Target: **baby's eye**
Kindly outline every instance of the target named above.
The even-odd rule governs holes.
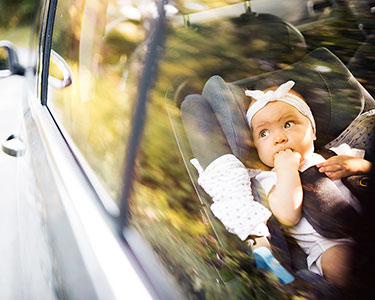
[[[295,125],[295,123],[291,121],[289,121],[285,123],[284,128],[289,128]]]
[[[265,137],[269,135],[269,131],[267,130],[262,130],[259,134],[260,137]]]

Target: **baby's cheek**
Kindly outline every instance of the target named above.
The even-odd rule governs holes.
[[[260,160],[266,165],[270,167],[274,167],[274,160],[275,160],[274,156],[268,155],[270,154],[264,154],[264,152],[262,156],[260,156]]]
[[[258,141],[254,141],[254,145],[257,151],[258,156],[261,161],[261,162],[270,167],[273,167],[274,165],[274,158],[270,151],[269,152],[270,147],[266,142],[262,140],[263,141],[256,140]]]

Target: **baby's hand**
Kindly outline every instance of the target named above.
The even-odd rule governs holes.
[[[290,168],[294,169],[298,169],[300,164],[301,156],[298,152],[295,152],[289,149],[286,149],[275,154],[274,157],[274,167],[276,171],[281,169],[282,170],[290,170]]]
[[[328,158],[325,162],[316,165],[321,173],[325,173],[331,180],[335,180],[352,175],[359,174],[365,174],[370,172],[371,168],[371,163],[366,160],[361,158],[344,155],[339,155]]]

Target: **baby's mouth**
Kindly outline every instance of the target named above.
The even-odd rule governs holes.
[[[288,150],[288,149],[292,151],[293,153],[294,151],[292,148],[288,147],[284,148],[283,148],[275,152],[275,154],[276,154],[282,151]]]

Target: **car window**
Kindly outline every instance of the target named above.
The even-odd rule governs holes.
[[[150,26],[150,14],[131,5],[131,1],[70,1],[58,1],[52,41],[52,57],[50,67],[50,85],[48,106],[54,115],[61,123],[112,197],[117,200],[121,185],[123,162],[127,137],[129,133],[133,103],[133,98],[136,93],[138,71],[141,67],[142,63],[136,66],[129,72],[128,66],[133,56],[143,56],[144,48],[142,44],[146,39]],[[64,68],[72,79],[72,85],[68,79],[64,85]],[[67,66],[59,67],[59,61],[65,61]]]
[[[363,66],[355,68],[352,63],[358,53],[369,59],[372,55],[366,47],[366,34],[357,27],[361,20],[354,17],[350,7],[335,1],[284,1],[265,1],[255,0],[243,2],[229,1],[175,1],[178,12],[170,17],[166,33],[165,48],[159,62],[158,76],[148,100],[144,132],[135,165],[133,192],[129,198],[130,225],[137,229],[151,246],[170,274],[191,299],[222,299],[256,298],[277,299],[299,297],[310,293],[312,298],[321,293],[329,292],[323,288],[319,292],[301,275],[293,286],[293,291],[282,285],[273,275],[266,276],[255,267],[251,249],[235,235],[228,232],[224,226],[211,212],[212,199],[199,185],[197,171],[190,160],[197,157],[189,137],[202,141],[200,154],[215,153],[217,144],[200,138],[205,132],[205,119],[200,120],[202,127],[189,132],[182,120],[181,104],[190,96],[212,97],[209,101],[223,101],[223,110],[215,112],[218,123],[233,119],[226,109],[228,101],[238,101],[234,114],[245,114],[241,107],[244,97],[239,96],[247,86],[255,85],[269,77],[293,76],[308,85],[311,93],[316,93],[319,98],[315,104],[318,110],[325,111],[323,98],[328,99],[326,104],[333,105],[329,99],[341,99],[336,110],[332,111],[333,123],[345,121],[339,129],[335,127],[322,138],[325,143],[340,135],[342,131],[363,110],[374,108],[374,101],[362,98],[364,92],[359,82],[373,95],[373,83],[364,75],[371,71]],[[257,153],[244,157],[244,162],[253,169],[262,167],[258,161],[251,161]],[[292,261],[291,270],[298,271],[297,265],[307,271],[306,261]],[[219,75],[223,80],[210,89],[208,82],[211,77]],[[330,83],[337,83],[339,87],[331,96]],[[329,126],[320,126],[322,132],[329,131]],[[316,88],[318,80],[326,90]],[[296,15],[289,5],[298,8]],[[191,113],[197,116],[201,113],[197,110]],[[356,79],[352,78],[349,72],[354,72]],[[210,138],[216,139],[215,133],[211,133]],[[225,90],[222,94],[214,92],[219,90]],[[231,131],[236,124],[231,122]]]

